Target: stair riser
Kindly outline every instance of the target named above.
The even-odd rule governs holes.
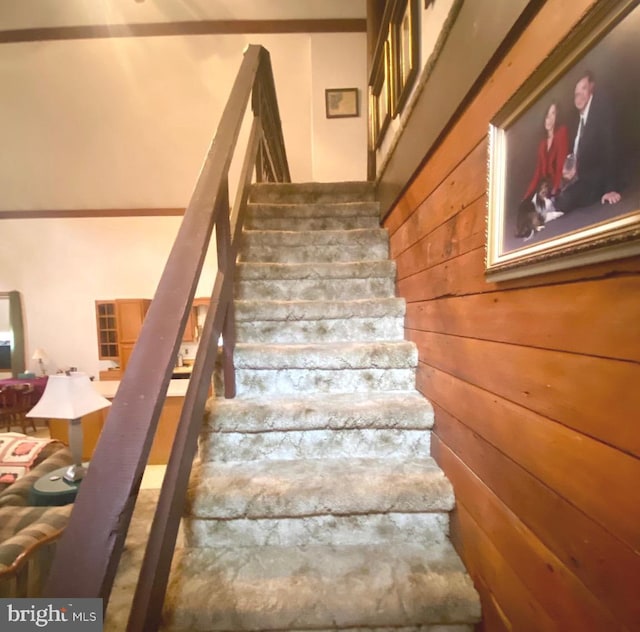
[[[351,341],[372,342],[386,340],[404,340],[404,322],[402,318],[373,318],[369,319],[350,319],[283,322],[273,321],[237,322],[237,338],[239,342],[246,343],[284,344],[291,343],[332,342],[343,342]]]
[[[371,229],[378,228],[380,220],[376,217],[359,216],[336,216],[334,217],[319,217],[315,218],[291,217],[259,217],[251,218],[245,223],[245,228],[251,230],[296,231],[350,230],[359,229]]]
[[[237,395],[241,397],[255,397],[260,395],[283,396],[304,393],[334,393],[394,391],[403,391],[415,389],[415,369],[341,369],[331,370],[309,369],[247,369],[237,368],[236,375]]]
[[[344,457],[381,458],[390,457],[401,458],[428,457],[430,453],[430,431],[422,431],[368,429],[357,430],[317,430],[253,433],[202,433],[200,439],[200,458],[203,463],[210,462],[250,461],[267,459],[284,460],[314,458],[340,458]]]
[[[373,261],[387,258],[388,254],[387,242],[370,245],[366,244],[359,244],[344,246],[340,245],[296,246],[289,247],[267,246],[257,246],[243,247],[240,256],[241,262],[288,263],[334,262]]]
[[[393,278],[369,278],[367,279],[341,279],[319,280],[311,279],[268,281],[261,280],[237,282],[235,295],[237,299],[258,300],[336,300],[341,301],[374,298],[389,298],[394,296],[395,282]]]
[[[304,301],[300,302],[290,301],[235,301],[235,313],[236,321],[276,321],[287,322],[307,320],[335,320],[353,318],[399,318],[403,319],[405,315],[405,303],[400,299],[389,298],[384,299],[337,301]]]
[[[362,202],[346,201],[317,204],[303,204],[255,203],[251,202],[247,206],[247,219],[295,217],[305,218],[316,217],[338,217],[365,216],[379,218],[379,202]]]
[[[242,235],[242,245],[250,248],[266,246],[277,248],[305,247],[322,246],[336,246],[347,248],[355,245],[370,246],[388,243],[388,233],[385,229],[377,228],[373,229],[362,229],[346,230],[340,229],[311,232],[303,231],[245,230]]]
[[[309,204],[354,202],[375,201],[375,195],[373,183],[348,182],[346,183],[320,184],[316,183],[278,184],[262,184],[253,186],[250,193],[250,203],[287,204]]]
[[[272,281],[287,280],[330,280],[348,279],[395,278],[395,263],[388,261],[371,261],[369,262],[314,262],[301,264],[279,263],[239,263],[236,268],[236,276],[240,281],[261,280]]]
[[[214,520],[186,517],[184,521],[185,545],[193,547],[222,546],[260,546],[271,545],[288,546],[321,544],[362,545],[391,542],[443,542],[449,531],[449,513],[437,512],[433,513],[401,514],[397,513],[344,516],[312,516],[303,518]]]

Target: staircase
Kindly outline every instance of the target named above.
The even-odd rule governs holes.
[[[236,350],[237,398],[211,400],[192,477],[184,525],[186,547],[176,551],[164,613],[164,631],[311,630],[363,629],[444,632],[471,632],[480,615],[478,597],[447,536],[450,511],[455,503],[451,486],[430,455],[431,406],[415,389],[416,348],[403,339],[404,302],[394,297],[395,266],[388,258],[388,237],[380,226],[372,186],[366,183],[331,184],[263,184],[253,186],[236,282],[237,346]]]

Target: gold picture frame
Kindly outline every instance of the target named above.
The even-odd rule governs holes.
[[[391,62],[390,66],[392,73],[392,112],[394,117],[400,113],[408,98],[417,76],[419,63],[419,27],[418,0],[396,0],[392,15],[390,31],[391,35]]]
[[[392,107],[391,98],[390,47],[390,33],[383,45],[383,53],[377,59],[373,72],[373,80],[370,89],[370,105],[372,145],[375,150],[381,145],[384,135],[390,123]]]
[[[607,2],[600,2],[528,80],[492,121],[489,130],[489,165],[486,270],[488,280],[499,281],[640,254],[640,133],[637,123],[637,112],[640,108],[640,37],[640,8],[637,0],[624,0],[613,7]],[[565,158],[570,154],[577,163],[576,174],[571,171]],[[581,126],[579,112],[587,115]]]

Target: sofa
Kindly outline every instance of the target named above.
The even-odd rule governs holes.
[[[49,570],[55,549],[56,542],[67,524],[73,505],[53,507],[39,506],[30,506],[30,491],[34,482],[47,473],[73,462],[69,449],[60,441],[52,441],[45,444],[29,470],[11,484],[0,484],[0,598],[37,597],[41,595]]]

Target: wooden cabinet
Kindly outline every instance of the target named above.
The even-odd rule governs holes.
[[[121,380],[122,374],[121,370],[118,368],[111,368],[113,369],[103,370],[99,371],[99,380],[102,381],[109,380],[113,381],[117,380]]]
[[[106,408],[90,413],[82,417],[82,457],[83,461],[90,460],[104,425],[109,408]],[[69,424],[67,420],[57,419],[48,419],[48,426],[51,438],[60,441],[69,446]]]
[[[117,326],[119,343],[135,343],[138,337],[148,309],[151,301],[148,299],[115,299],[116,310]]]
[[[115,301],[116,309],[117,326],[119,345],[119,360],[121,372],[124,372],[128,363],[130,357],[141,330],[145,317],[151,301],[148,299],[118,299]]]
[[[99,359],[104,360],[119,360],[117,329],[116,307],[114,301],[95,301],[97,332]]]
[[[119,361],[121,373],[125,370],[134,346],[138,338],[147,312],[151,303],[151,299],[117,299],[113,300],[96,300],[96,312],[99,358],[105,360]],[[189,312],[188,318],[182,337],[182,342],[196,342],[198,338],[198,314],[197,309],[201,307],[203,300],[208,303],[208,299],[196,299],[192,308]],[[105,379],[120,379],[120,375],[116,377],[108,377]]]
[[[197,323],[196,316],[196,312],[195,308],[190,308],[188,318],[183,334],[182,341],[185,342],[195,342],[197,339],[196,327]]]

